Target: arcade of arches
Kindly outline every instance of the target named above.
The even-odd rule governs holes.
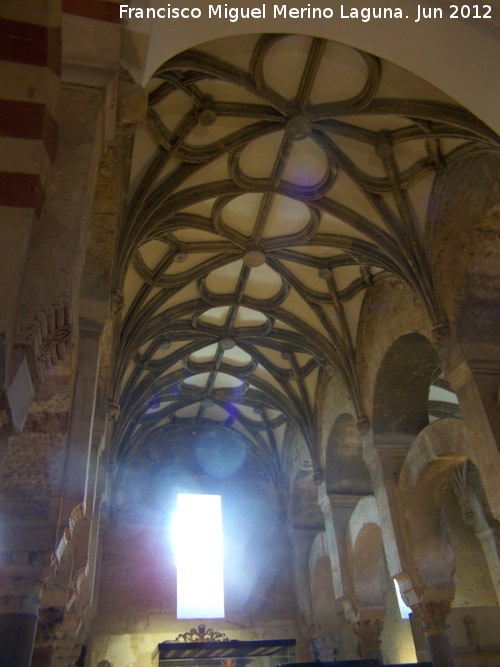
[[[119,3],[101,0],[4,0],[1,5],[0,196],[0,666],[5,667],[150,667],[158,664],[155,647],[189,629],[176,618],[175,568],[169,529],[177,492],[221,494],[225,536],[225,617],[208,624],[233,640],[296,638],[296,662],[378,658],[382,664],[427,662],[444,667],[500,665],[498,636],[500,589],[500,126],[495,85],[500,29],[498,22],[448,21],[426,28],[424,49],[420,26],[369,25],[287,20],[178,25],[119,20]],[[409,621],[401,618],[395,586],[412,612]],[[405,11],[415,11],[413,0],[402,0]],[[205,517],[192,516],[193,531]]]

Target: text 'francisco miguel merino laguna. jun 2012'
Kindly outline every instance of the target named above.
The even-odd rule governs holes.
[[[423,20],[462,19],[474,18],[487,20],[492,18],[492,5],[482,4],[451,4],[446,8],[415,5],[411,14],[399,7],[370,6],[362,7],[352,7],[344,3],[334,7],[315,7],[309,3],[305,6],[297,7],[284,4],[261,5],[252,7],[244,6],[231,6],[227,4],[210,4],[204,7],[191,7],[168,4],[162,7],[145,9],[120,3],[120,19],[156,19],[167,20],[188,19],[225,20],[234,23],[241,20],[260,19],[338,20],[347,19],[366,22],[383,19],[387,20],[394,19],[412,20],[417,23]]]

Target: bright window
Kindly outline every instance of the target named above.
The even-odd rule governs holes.
[[[180,494],[177,497],[177,506],[174,522],[174,541],[177,572],[177,618],[182,619],[224,618],[223,551],[223,541],[221,503],[221,497],[216,495]]]
[[[395,578],[394,581],[397,597],[400,612],[402,620],[409,620],[409,617],[412,612],[412,609],[406,605],[402,598],[400,591],[399,586]]]

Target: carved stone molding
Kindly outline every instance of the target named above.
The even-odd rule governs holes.
[[[117,421],[119,417],[120,413],[120,405],[117,401],[109,400],[107,404],[107,418],[109,422]]]
[[[482,644],[480,640],[479,630],[476,619],[472,615],[467,615],[462,619],[465,626],[468,641],[468,645],[462,648],[453,650],[459,661],[459,656],[470,656],[471,653],[477,656],[477,663],[488,665],[497,665],[500,657],[500,647],[498,644],[490,646]]]
[[[192,628],[187,632],[179,634],[173,641],[178,642],[183,641],[188,642],[224,641],[229,641],[229,638],[223,633],[216,631],[211,628],[207,628],[205,624],[201,624],[196,628]]]
[[[316,486],[318,486],[322,483],[323,483],[325,478],[324,475],[324,471],[321,469],[316,469],[314,472],[313,477],[313,481]]]
[[[78,596],[80,593],[82,584],[88,574],[88,563],[86,563],[76,571],[73,578],[73,589]]]
[[[57,629],[64,620],[64,609],[60,607],[45,607],[40,610],[38,620],[36,639],[36,646],[52,645]]]
[[[434,346],[439,349],[449,340],[451,331],[450,326],[448,322],[443,322],[436,325],[432,328],[431,335],[431,340]]]
[[[323,662],[336,661],[339,653],[341,640],[338,632],[332,631],[331,632],[324,631],[312,638],[311,643],[313,654],[317,663]]]
[[[122,292],[118,290],[113,290],[111,293],[110,303],[110,307],[111,315],[114,316],[120,315],[124,307],[125,302],[124,300],[124,296]]]
[[[92,436],[92,448],[98,451],[100,456],[105,449],[105,432],[101,429],[94,428]]]
[[[69,307],[64,301],[54,304],[48,309],[39,314],[27,327],[23,343],[32,347],[36,368],[40,381],[44,383],[47,373],[51,368],[67,358],[69,348],[73,343],[73,324]]]
[[[439,601],[431,601],[420,603],[411,607],[413,612],[419,616],[422,622],[422,628],[425,634],[429,635],[441,633],[445,633],[447,628],[446,621],[451,609],[451,600],[441,600]]]
[[[364,659],[375,658],[380,658],[380,646],[381,644],[380,635],[383,629],[383,621],[380,617],[374,619],[367,619],[358,621],[352,624],[353,630],[357,637],[359,638],[358,649],[359,656]]]
[[[76,504],[70,515],[67,528],[69,529],[70,533],[70,537],[73,535],[74,529],[76,525],[84,516],[85,511],[84,507],[83,502]]]
[[[70,515],[68,522],[65,527],[58,546],[53,557],[53,565],[60,563],[68,545],[72,538],[76,524],[84,517],[85,513],[83,502],[79,502],[73,509]]]
[[[470,500],[470,496],[467,460],[463,464],[456,469],[450,480],[452,488],[459,502],[465,522],[470,525],[473,525],[474,519],[474,512]]]
[[[359,435],[365,435],[369,430],[371,425],[369,419],[364,415],[363,415],[359,417],[355,423],[355,426],[358,431]]]
[[[394,577],[395,581],[396,581],[403,599],[406,604],[411,607],[415,604],[418,604],[419,597],[416,589],[416,585],[412,575],[407,572],[401,572]]]
[[[346,595],[338,599],[338,603],[339,603],[345,617],[349,621],[353,623],[356,622],[356,617],[357,613],[355,605],[353,601],[349,595]]]

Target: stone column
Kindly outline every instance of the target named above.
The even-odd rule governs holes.
[[[361,659],[377,659],[382,662],[381,643],[380,635],[383,629],[383,619],[379,617],[369,618],[365,618],[361,617],[360,620],[352,624],[353,630],[359,640],[358,645],[358,652]]]
[[[500,364],[495,360],[473,359],[467,358],[456,339],[450,338],[439,351],[445,376],[458,398],[464,421],[474,446],[474,462],[479,468],[483,484],[493,517],[500,520],[500,494],[498,482],[500,471],[500,409],[500,394],[498,389],[500,381]],[[482,351],[478,348],[478,354]]]
[[[42,583],[35,577],[12,574],[2,577],[1,584],[0,609],[0,663],[2,667],[30,667],[37,625],[38,613],[41,601],[39,596]]]
[[[348,524],[353,511],[362,496],[343,494],[327,494],[326,486],[323,482],[318,488],[318,502],[325,521],[325,531],[332,570],[332,579],[335,596],[343,610],[347,621],[353,622],[355,618],[354,606],[352,601],[356,598],[352,582],[346,541],[345,537]]]
[[[447,630],[446,619],[450,612],[451,604],[449,600],[442,600],[437,602],[431,601],[425,602],[412,606],[413,612],[419,616],[422,622],[422,627],[426,637],[426,641],[429,654],[433,667],[455,667],[455,663],[451,646]]]
[[[297,658],[305,660],[309,659],[308,651],[311,639],[313,628],[313,617],[310,584],[307,574],[308,570],[307,565],[308,557],[311,547],[312,538],[310,532],[311,531],[296,529],[289,520],[286,520],[286,529],[292,557],[292,563],[296,593],[298,617],[297,622],[300,636],[297,648]]]
[[[407,444],[374,445],[373,434],[371,430],[363,435],[363,459],[368,467],[372,481],[380,522],[383,538],[385,553],[390,574],[392,578],[404,571],[411,571],[412,560],[407,545],[404,532],[404,520],[401,514],[401,508],[397,485],[397,481],[409,449]]]
[[[55,556],[57,561],[60,562],[69,541],[71,540],[76,523],[85,515],[91,460],[91,446],[100,356],[100,339],[103,326],[99,321],[80,320],[77,367],[70,427],[65,465],[60,525],[62,532]]]
[[[300,616],[306,624],[310,624],[312,617],[312,608],[310,588],[310,582],[304,575],[307,570],[307,561],[311,545],[311,537],[308,531],[303,531],[294,528],[290,522],[287,522],[287,535],[291,550],[297,598],[297,604]]]

